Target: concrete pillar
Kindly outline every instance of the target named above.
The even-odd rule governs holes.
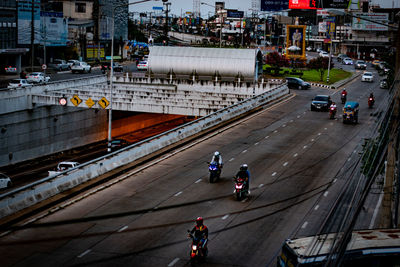
[[[15,58],[15,65],[17,69],[17,73],[19,74],[20,73],[22,69],[21,68],[21,54],[18,54]]]

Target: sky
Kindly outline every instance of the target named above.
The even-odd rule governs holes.
[[[173,14],[179,16],[184,13],[188,11],[189,12],[193,12],[193,0],[168,0],[171,4],[170,8]],[[252,0],[218,0],[224,2],[227,9],[236,9],[250,13],[251,13]],[[143,3],[135,5],[130,6],[130,12],[149,12],[153,11],[152,6],[162,7],[164,3],[160,0],[158,1],[151,1],[147,3]],[[369,0],[373,4],[378,4],[382,7],[391,8],[394,1],[394,7],[400,7],[400,0]],[[200,11],[202,17],[207,17],[209,12],[214,12],[214,8],[206,5],[200,5]],[[206,0],[200,0],[200,2],[205,2],[211,5],[214,5],[216,1]],[[134,0],[129,0],[130,2],[134,2]]]

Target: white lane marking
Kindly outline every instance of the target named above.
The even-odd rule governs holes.
[[[315,140],[316,139],[311,139],[311,142],[314,142]]]
[[[222,220],[228,219],[227,218],[230,216],[228,214],[224,216],[223,215]]]
[[[278,131],[279,130],[275,130],[274,133],[277,133]]]
[[[376,218],[380,209],[381,203],[383,199],[384,194],[381,193],[375,208],[374,211],[369,227],[369,229],[372,229],[375,223]]]
[[[258,145],[260,143],[258,142],[257,142],[253,145]]]
[[[294,122],[292,121],[294,120],[290,120],[290,123]]]
[[[307,147],[307,145],[303,146],[303,149],[306,149]]]
[[[273,175],[271,176],[274,176],[278,173],[275,172],[271,174]]]
[[[306,114],[306,111],[304,111],[303,114]]]
[[[125,226],[121,228],[116,232],[121,232],[127,229],[128,227],[129,226]]]
[[[285,166],[289,165],[288,164],[288,162],[286,162],[282,165]]]
[[[327,197],[329,193],[327,190],[324,194],[324,197]]]
[[[281,126],[283,127],[283,128],[287,126],[285,124]]]
[[[350,158],[349,157],[347,161],[350,161],[352,159]]]
[[[297,157],[298,155],[296,152],[293,156],[293,157]]]
[[[322,135],[320,134],[322,133],[318,133],[318,136]]]
[[[180,259],[181,258],[175,258],[173,261],[168,264],[168,267],[171,267],[177,263]]]
[[[247,201],[247,198],[246,198],[241,201],[243,203]]]
[[[333,183],[336,183],[337,179],[335,178],[333,181]]]
[[[354,150],[353,153],[356,153],[357,151],[358,150]]]
[[[242,150],[242,153],[246,153],[247,151],[248,150],[244,150],[243,152]]]
[[[301,228],[304,229],[305,229],[308,224],[308,222],[304,222],[304,223]]]
[[[175,197],[180,195],[181,193],[182,195],[182,191],[179,192],[174,195]]]
[[[327,128],[324,128],[324,130],[327,130]]]
[[[266,136],[265,139],[268,139],[269,137],[270,136]]]
[[[197,183],[201,182],[202,179],[198,179],[195,183],[197,184]]]
[[[81,258],[83,257],[92,251],[89,249],[87,250],[76,257]]]
[[[316,205],[314,209],[314,210],[318,210],[319,209],[319,205]]]
[[[298,115],[297,118],[300,118],[302,116]]]
[[[228,161],[230,162],[234,160],[234,158],[232,158]]]
[[[264,186],[264,184],[261,184],[257,187],[260,188]]]

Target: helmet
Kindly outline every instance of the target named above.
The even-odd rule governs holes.
[[[214,154],[214,156],[219,156],[220,154],[217,150]]]
[[[203,218],[202,217],[198,217],[196,220],[197,227],[198,226],[204,225],[203,224]]]
[[[246,171],[248,169],[248,165],[246,164],[242,164],[240,168],[240,170]]]

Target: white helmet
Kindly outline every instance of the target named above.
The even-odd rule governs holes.
[[[220,154],[217,150],[214,154],[214,156],[219,156]]]
[[[248,169],[248,165],[246,164],[242,164],[240,168],[240,170],[244,170],[244,171]]]

